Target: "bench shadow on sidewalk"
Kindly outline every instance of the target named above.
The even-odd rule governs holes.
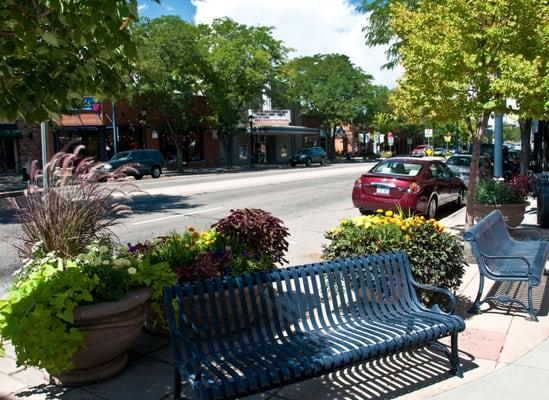
[[[189,196],[159,194],[149,194],[145,192],[133,194],[131,197],[122,199],[119,202],[129,207],[130,207],[130,212],[119,216],[121,218],[127,218],[133,215],[139,215],[170,210],[191,210],[197,207],[201,207],[203,204],[188,204]]]

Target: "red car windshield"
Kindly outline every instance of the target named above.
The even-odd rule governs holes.
[[[370,172],[374,173],[396,175],[413,177],[418,175],[424,164],[414,163],[396,160],[392,160],[390,161],[385,161],[375,166]]]

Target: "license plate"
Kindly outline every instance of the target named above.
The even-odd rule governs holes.
[[[378,187],[376,189],[376,194],[390,195],[390,188]]]

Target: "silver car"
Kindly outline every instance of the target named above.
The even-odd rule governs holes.
[[[451,169],[454,174],[462,179],[466,186],[468,186],[470,173],[472,156],[465,154],[459,154],[449,157],[446,161],[446,165]],[[491,178],[492,176],[491,164],[488,157],[484,156],[480,156],[479,165],[479,176],[482,178]]]

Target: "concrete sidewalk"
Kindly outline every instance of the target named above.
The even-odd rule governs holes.
[[[474,264],[469,264],[458,292],[459,312],[465,319],[467,328],[460,336],[460,356],[465,372],[463,380],[448,374],[449,364],[447,358],[438,352],[428,349],[402,353],[248,398],[253,399],[273,399],[300,400],[306,397],[313,399],[364,399],[387,398],[420,399],[434,398],[447,399],[500,399],[547,398],[545,385],[549,376],[549,319],[547,312],[549,305],[549,291],[546,279],[534,294],[540,311],[539,322],[527,321],[525,312],[511,308],[483,308],[483,314],[472,316],[466,313],[478,286],[478,267]],[[0,359],[0,399],[70,399],[103,400],[166,399],[172,396],[172,362],[169,341],[165,338],[153,336],[144,332],[131,350],[130,364],[123,372],[109,380],[79,388],[64,388],[48,385],[46,374],[33,368],[15,367],[13,348],[8,348],[8,356]],[[458,233],[464,230],[464,208],[440,220],[451,230]],[[521,286],[506,288],[501,286],[486,287],[487,291],[512,289],[518,297],[527,295]],[[535,225],[535,211],[530,208],[524,221],[524,225]],[[190,394],[187,386],[183,392]]]

